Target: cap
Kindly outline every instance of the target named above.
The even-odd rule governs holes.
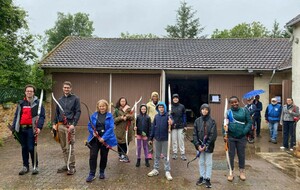
[[[273,102],[277,102],[277,99],[276,98],[272,98],[271,101]]]
[[[179,95],[177,94],[173,94],[172,98],[176,98],[175,97],[179,98]]]

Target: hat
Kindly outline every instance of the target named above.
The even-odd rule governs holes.
[[[172,99],[176,97],[179,99],[179,95],[177,94],[173,94]]]
[[[277,102],[277,99],[276,98],[272,98],[271,101],[274,102],[272,101]]]

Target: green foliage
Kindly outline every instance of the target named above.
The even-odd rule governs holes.
[[[30,80],[30,84],[34,84],[37,89],[43,89],[47,91],[51,91],[53,83],[52,82],[51,78],[50,78],[44,74],[44,70],[41,69],[39,64],[37,62],[32,65],[31,65]]]
[[[269,31],[265,28],[267,27],[263,26],[260,22],[252,22],[251,24],[243,23],[239,24],[231,29],[229,30],[226,29],[222,31],[220,31],[217,29],[214,31],[211,37],[212,38],[259,38],[268,37],[269,35]]]
[[[201,27],[199,20],[199,18],[194,18],[197,11],[193,11],[191,6],[188,6],[186,2],[181,2],[181,7],[177,10],[176,23],[175,25],[168,25],[165,30],[167,31],[168,35],[168,37],[173,38],[197,38],[200,33],[204,30],[204,27]]]
[[[24,96],[24,89],[22,88],[23,89],[9,88],[0,88],[0,104],[2,104],[8,102],[14,102],[14,103],[23,98]]]
[[[35,49],[33,45],[33,37],[28,31],[27,23],[25,19],[26,15],[25,11],[18,7],[14,6],[12,0],[4,0],[0,2],[0,68],[0,86],[4,87],[20,88],[27,84],[28,80],[28,74],[30,71],[30,67],[26,63],[36,58]]]
[[[141,39],[154,38],[158,38],[160,37],[154,34],[148,33],[150,34],[131,34],[128,32],[123,33],[123,31],[120,36],[121,38],[126,39]]]
[[[62,41],[65,37],[70,36],[74,36],[91,37],[94,30],[93,26],[93,22],[89,20],[89,15],[84,13],[80,13],[80,12],[73,15],[69,14],[66,15],[62,13],[58,12],[58,18],[56,22],[54,27],[46,31],[45,33],[48,39],[47,42],[47,49],[48,53],[50,51]]]

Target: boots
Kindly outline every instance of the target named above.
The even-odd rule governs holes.
[[[240,175],[239,176],[242,181],[245,181],[246,180],[245,171],[244,169],[240,169]]]
[[[227,180],[231,182],[232,182],[234,178],[233,173],[231,174],[233,175],[228,174]]]
[[[140,162],[141,160],[142,159],[138,158],[136,163],[136,167],[139,167],[140,166]]]
[[[146,167],[150,167],[149,159],[147,157],[145,160],[145,165]]]

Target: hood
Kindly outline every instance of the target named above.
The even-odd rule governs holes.
[[[211,109],[210,108],[208,104],[205,103],[201,105],[200,109],[200,113],[202,116],[201,111],[203,108],[207,108],[208,110],[208,115],[207,116],[211,115],[210,114]]]
[[[143,107],[147,108],[146,109],[146,114],[148,110],[146,104],[141,104],[139,110],[140,114],[142,114],[141,109]]]
[[[158,96],[158,100],[159,99],[159,95],[157,91],[156,93],[155,91],[151,93],[151,101],[154,95],[155,97],[155,95]]]
[[[165,103],[160,101],[160,103],[159,101],[157,105],[156,106],[156,110],[159,114],[158,106],[160,105],[163,105],[164,107],[164,113],[167,113],[167,107]]]

